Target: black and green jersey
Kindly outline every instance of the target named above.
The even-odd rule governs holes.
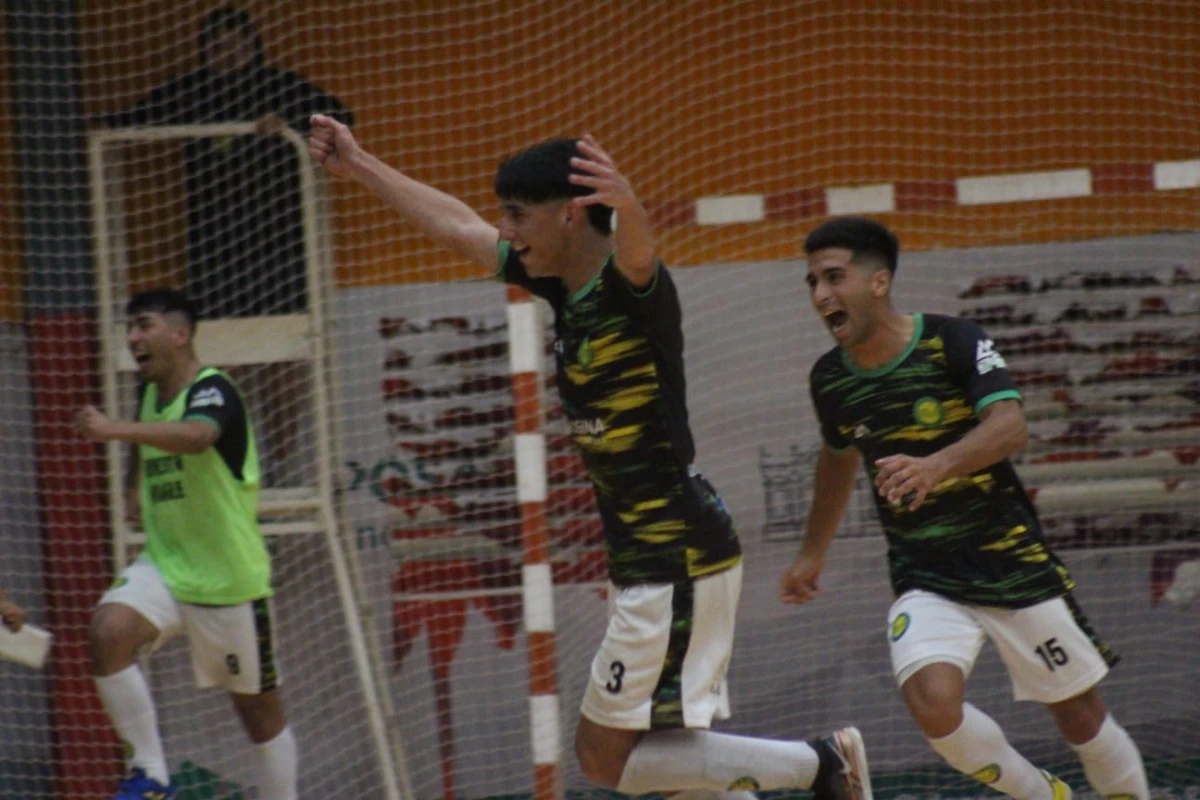
[[[944,316],[916,314],[914,336],[906,349],[889,364],[874,370],[859,370],[840,347],[821,356],[811,372],[810,387],[825,443],[836,452],[854,447],[861,451],[872,489],[877,471],[875,460],[896,454],[925,457],[961,439],[978,424],[980,411],[994,401],[1020,398],[1004,362],[983,330],[972,321]],[[921,588],[968,604],[1020,608],[1067,594],[1074,585],[1066,569],[1046,545],[1038,517],[1010,462],[1005,460],[961,478],[948,479],[935,488],[917,511],[893,506],[873,491],[878,514],[889,544],[888,555],[893,589],[897,593]]]
[[[688,422],[680,307],[673,279],[661,263],[652,284],[643,291],[633,289],[610,258],[589,284],[572,294],[558,278],[531,278],[506,242],[500,242],[501,279],[526,288],[549,302],[555,313],[557,384],[573,439],[588,470],[605,531],[610,577],[615,584],[672,583],[728,569],[739,561],[742,552],[728,512],[714,490],[692,467],[695,449]]]

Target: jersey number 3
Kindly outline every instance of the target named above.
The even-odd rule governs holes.
[[[622,688],[625,671],[625,665],[620,661],[613,661],[610,667],[612,677],[604,686],[609,693],[616,694],[620,692]]]
[[[1062,666],[1067,664],[1069,660],[1069,656],[1063,648],[1057,644],[1056,637],[1047,640],[1035,648],[1035,653],[1040,657],[1047,668],[1051,672],[1055,671],[1058,666]]]

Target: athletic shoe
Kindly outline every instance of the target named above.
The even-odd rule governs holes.
[[[121,781],[118,787],[117,793],[112,800],[175,800],[177,791],[174,785],[165,786],[157,781],[149,778],[141,768],[134,768],[128,777]]]
[[[813,741],[812,746],[817,752],[820,764],[812,789],[816,800],[872,800],[873,796],[865,748],[860,732],[854,727],[848,727]]]
[[[1057,777],[1044,770],[1040,770],[1042,774],[1050,785],[1052,796],[1052,800],[1072,800],[1073,793],[1069,785]]]

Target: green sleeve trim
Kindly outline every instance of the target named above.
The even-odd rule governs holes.
[[[842,455],[852,450],[855,446],[851,444],[841,448],[835,447],[828,442],[823,440],[823,445],[836,455]]]
[[[640,299],[643,299],[651,295],[656,289],[660,273],[664,267],[662,260],[656,260],[654,273],[650,282],[645,288],[639,289],[630,282],[630,289],[634,296]],[[624,278],[627,282],[629,278]]]
[[[974,409],[977,415],[987,406],[993,403],[1002,400],[1011,399],[1022,400],[1020,392],[1014,389],[995,392],[987,395],[977,402]]]
[[[202,421],[211,425],[219,431],[221,430],[221,425],[214,419],[205,415],[199,414],[193,414],[184,417],[181,421],[185,422],[196,421]]]
[[[498,280],[503,282],[505,279],[505,268],[509,255],[511,247],[511,243],[506,240],[499,240],[497,248],[498,256],[498,265],[494,277]]]

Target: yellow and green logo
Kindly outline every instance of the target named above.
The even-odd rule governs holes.
[[[744,776],[737,779],[730,784],[727,791],[759,791],[761,787],[760,783],[752,777],[748,776]]]
[[[124,576],[119,576],[121,577],[116,578],[109,588],[112,590],[118,589],[128,584],[128,578]]]
[[[913,418],[919,424],[925,426],[934,426],[941,422],[944,416],[941,403],[935,398],[929,396],[925,396],[918,399],[913,405]]]
[[[1001,776],[1001,770],[998,764],[991,764],[975,772],[970,776],[978,781],[987,784],[992,784],[999,780]]]
[[[910,615],[906,612],[902,612],[893,619],[890,626],[890,639],[894,642],[900,639],[906,633],[909,628],[911,620]]]
[[[582,368],[587,369],[591,366],[594,356],[592,346],[589,338],[585,338],[581,343],[577,352],[577,362]]]

